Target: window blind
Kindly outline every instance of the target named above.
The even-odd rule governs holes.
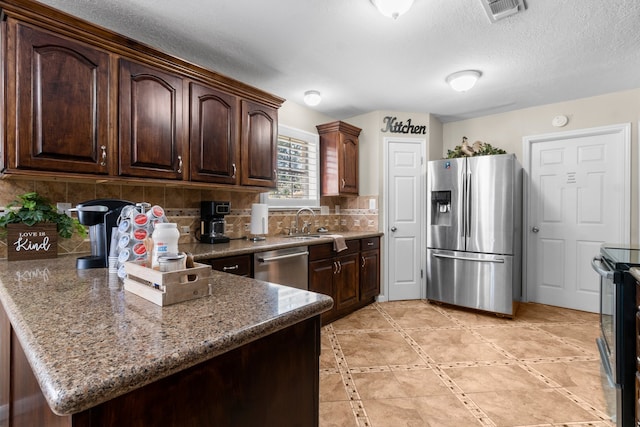
[[[277,190],[270,193],[269,199],[279,199],[298,200],[317,199],[318,192],[317,171],[317,148],[315,142],[283,135],[279,135],[278,140],[277,168],[278,176]]]

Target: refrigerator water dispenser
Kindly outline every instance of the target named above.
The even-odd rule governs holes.
[[[431,225],[438,225],[447,226],[451,225],[451,191],[431,191],[431,218],[432,220]]]

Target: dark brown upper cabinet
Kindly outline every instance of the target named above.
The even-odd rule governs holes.
[[[237,184],[239,175],[239,154],[238,127],[239,117],[238,98],[234,96],[207,86],[195,83],[190,83],[190,157],[191,171],[190,180],[195,181],[229,184]]]
[[[110,57],[108,53],[80,42],[57,36],[51,33],[9,19],[6,24],[7,32],[6,76],[7,82],[6,113],[7,165],[9,169],[21,169],[99,174],[107,174],[113,158],[108,141],[109,105]]]
[[[15,175],[67,179],[107,180],[117,182],[162,182],[203,187],[215,184],[274,188],[276,184],[277,112],[284,99],[192,63],[187,62],[111,31],[32,0],[0,0],[2,15],[0,19],[0,110],[5,118],[0,127],[0,172],[5,176]]]
[[[241,178],[241,185],[275,188],[277,181],[277,136],[278,132],[277,109],[248,100],[241,100],[241,124],[242,128],[241,143],[241,161],[242,165]]]
[[[359,135],[362,129],[341,121],[337,121],[317,126],[320,139],[320,168],[321,196],[355,195],[359,193],[358,173],[359,145]]]
[[[120,64],[119,133],[120,175],[148,178],[182,179],[186,165],[186,160],[183,127],[183,78],[161,71],[155,68],[121,59]]]

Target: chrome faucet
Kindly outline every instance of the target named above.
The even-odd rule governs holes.
[[[296,232],[305,233],[310,233],[310,225],[305,221],[302,227],[300,227],[299,218],[301,212],[306,211],[310,212],[313,218],[314,216],[315,218],[315,214],[313,210],[307,207],[302,207],[304,208],[301,208],[297,211],[296,216],[295,222]]]

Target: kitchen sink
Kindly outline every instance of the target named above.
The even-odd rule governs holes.
[[[310,240],[319,238],[324,236],[318,234],[299,234],[295,235],[288,235],[284,237],[289,238],[300,240]]]

